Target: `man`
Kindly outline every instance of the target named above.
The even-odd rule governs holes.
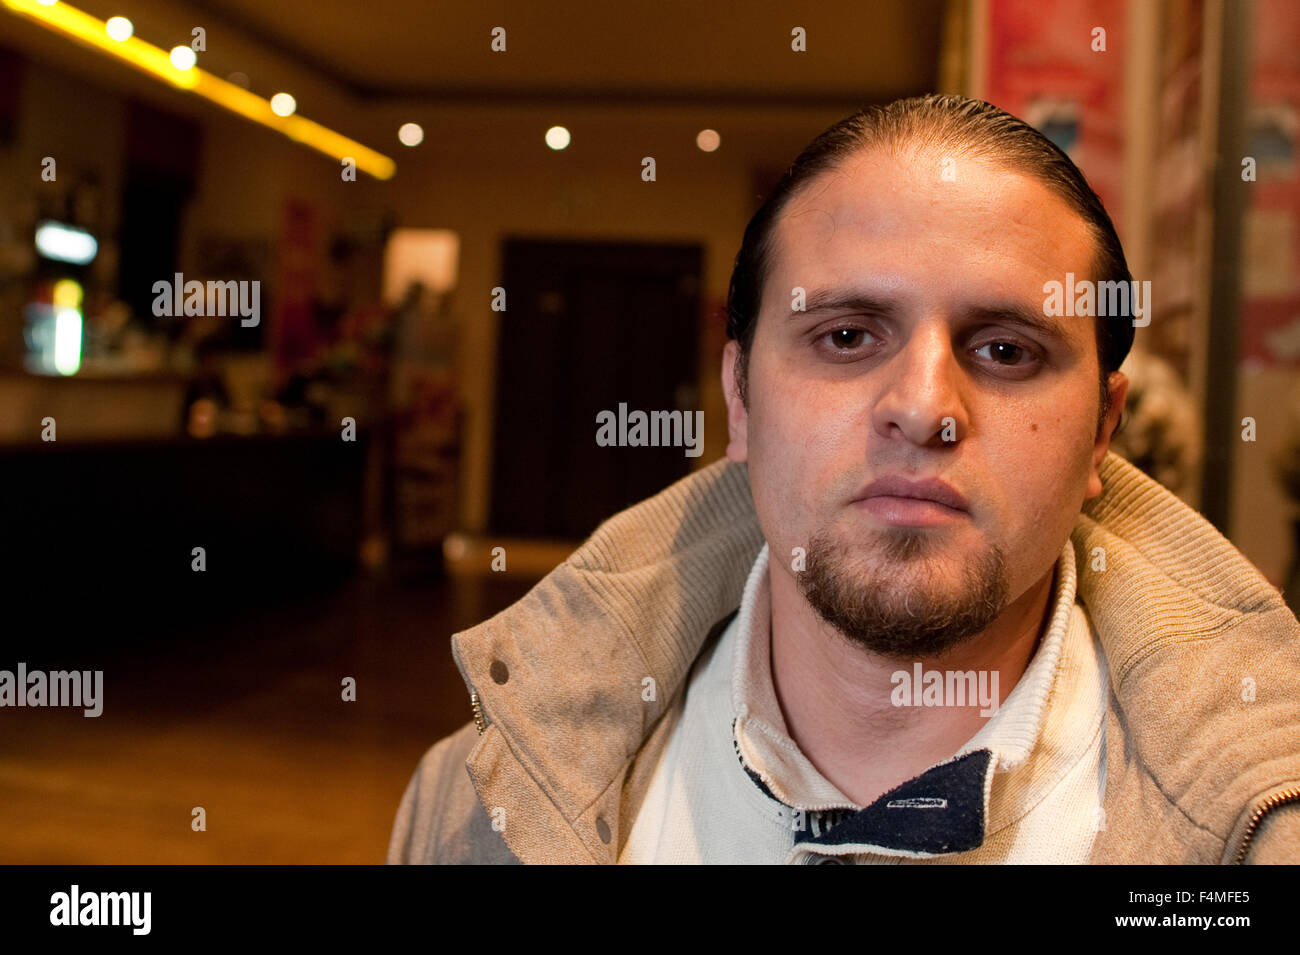
[[[806,148],[749,226],[733,273],[723,379],[729,418],[727,457],[611,519],[519,603],[451,641],[476,719],[426,753],[401,802],[389,850],[389,862],[1300,862],[1300,624],[1256,568],[1179,499],[1107,449],[1127,394],[1121,364],[1142,302],[1130,293],[1117,313],[1082,295],[1073,314],[1051,305],[1053,282],[1135,293],[1111,220],[1074,165],[1040,134],[987,103],[936,95],[864,111],[834,126]]]

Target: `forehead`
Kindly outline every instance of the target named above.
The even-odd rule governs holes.
[[[1091,278],[1096,244],[1085,220],[1042,182],[999,164],[967,156],[920,149],[862,151],[805,184],[790,201],[776,223],[768,280],[776,306],[795,285],[808,289],[870,286],[890,292],[904,304],[960,305],[991,298],[1042,304],[1044,282],[1065,280],[1065,272],[1073,272],[1076,279]],[[1078,333],[1091,337],[1091,322]]]

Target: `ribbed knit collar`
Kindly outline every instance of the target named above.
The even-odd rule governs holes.
[[[1077,607],[1074,545],[1065,543],[1054,569],[1053,591],[1043,635],[1023,674],[996,712],[953,756],[933,765],[927,772],[971,754],[986,753],[988,758],[977,763],[965,761],[964,772],[982,774],[983,805],[978,838],[1018,821],[1070,770],[1099,729],[1105,697],[1098,693],[1095,679],[1078,686],[1056,680],[1067,635],[1078,641],[1091,639],[1082,607]],[[771,609],[768,547],[764,544],[748,577],[736,622],[732,690],[736,754],[761,790],[787,807],[815,814],[832,810],[862,810],[817,770],[791,738],[775,693],[770,664]],[[1008,773],[1029,764],[1032,753],[1036,763],[1016,781],[1019,785],[999,787],[1000,800],[992,800],[994,773]],[[1089,697],[1073,708],[1076,733],[1063,726],[1074,690]],[[1056,707],[1055,732],[1043,738],[1047,711]],[[809,831],[821,831],[821,820],[812,821]],[[844,846],[859,852],[878,847]],[[828,816],[840,822],[846,815],[836,812]],[[1070,633],[1072,618],[1077,632]]]
[[[779,799],[791,807],[808,809],[859,808],[813,766],[790,736],[775,693],[770,664],[771,611],[768,546],[763,545],[745,586],[737,622],[738,631],[732,688],[737,742],[742,757]],[[989,769],[1006,770],[1024,764],[1038,739],[1057,668],[1075,594],[1074,552],[1067,542],[1057,560],[1047,626],[1026,669],[1001,706],[954,756],[986,748],[994,755]]]

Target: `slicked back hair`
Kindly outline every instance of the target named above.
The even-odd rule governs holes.
[[[866,108],[827,128],[799,154],[747,225],[731,277],[727,303],[727,334],[740,345],[736,374],[741,400],[747,404],[747,369],[765,282],[773,261],[775,227],[783,211],[805,185],[866,149],[900,150],[910,147],[945,155],[960,155],[997,164],[1042,182],[1085,220],[1096,242],[1092,280],[1130,283],[1131,275],[1115,228],[1096,193],[1070,158],[1038,130],[990,103],[959,96],[933,94]],[[1098,435],[1110,406],[1108,375],[1119,368],[1133,342],[1132,310],[1128,295],[1120,298],[1129,304],[1122,314],[1096,318],[1100,403]]]

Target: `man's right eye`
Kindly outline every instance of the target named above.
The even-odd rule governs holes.
[[[810,348],[816,360],[832,363],[852,363],[866,359],[878,353],[886,340],[866,326],[870,321],[849,316],[843,316],[836,319],[832,319],[812,330],[804,341],[803,347]]]
[[[822,336],[836,351],[850,351],[864,345],[864,336],[871,334],[864,329],[852,327],[845,327],[831,330]]]

